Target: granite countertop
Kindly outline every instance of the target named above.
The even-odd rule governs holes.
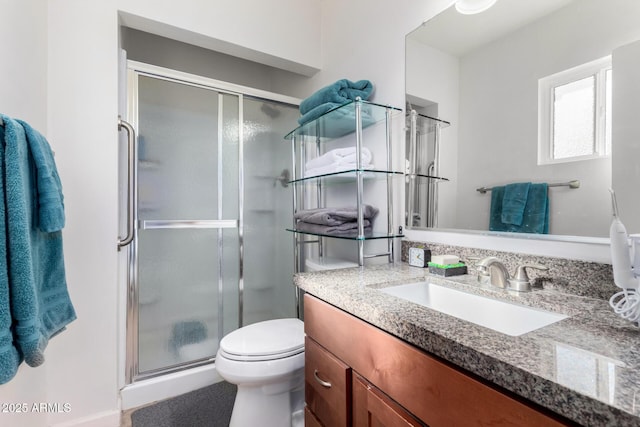
[[[640,426],[640,329],[614,314],[607,301],[540,289],[524,293],[501,290],[477,283],[474,276],[467,275],[444,278],[429,274],[427,270],[400,263],[384,265],[295,274],[294,283],[303,290],[422,349],[580,424],[590,426]],[[565,314],[569,317],[553,324],[519,336],[510,336],[380,292],[380,288],[426,279],[433,283],[495,298]]]

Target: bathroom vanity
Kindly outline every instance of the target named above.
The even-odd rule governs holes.
[[[307,337],[305,343],[306,417],[326,426],[385,426],[512,425],[537,427],[570,425],[542,412],[540,408],[519,400],[471,376],[440,359],[434,357],[314,297],[305,295],[305,330]]]
[[[306,425],[340,426],[483,425],[549,426],[572,425],[638,425],[640,421],[635,395],[640,395],[639,357],[636,350],[640,345],[639,330],[611,313],[605,301],[542,290],[521,294],[480,287],[469,274],[453,279],[430,276],[422,269],[400,264],[337,270],[320,273],[302,273],[295,276],[295,284],[305,291],[306,377]],[[378,289],[423,280],[455,289],[565,314],[568,318],[524,334],[510,336],[383,293]]]

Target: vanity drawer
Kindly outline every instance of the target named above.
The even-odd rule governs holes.
[[[305,400],[307,407],[324,427],[347,427],[350,417],[351,370],[348,366],[328,352],[312,339],[306,336],[305,343]]]

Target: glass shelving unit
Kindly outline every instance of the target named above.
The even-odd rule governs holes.
[[[292,153],[293,175],[289,182],[293,187],[293,212],[306,208],[311,198],[315,200],[314,207],[323,207],[324,196],[339,186],[355,185],[354,199],[357,212],[357,228],[347,234],[315,233],[297,229],[295,219],[292,227],[286,229],[295,234],[296,272],[300,269],[300,246],[310,243],[317,243],[319,252],[323,253],[323,243],[325,238],[357,241],[358,248],[357,264],[362,266],[367,258],[386,256],[392,263],[394,255],[394,238],[404,237],[400,231],[394,229],[393,214],[393,195],[394,179],[404,176],[404,171],[393,169],[391,142],[391,118],[403,113],[400,109],[360,100],[355,100],[338,107],[309,122],[303,124],[286,135],[284,139],[291,140]],[[365,183],[386,181],[386,208],[386,231],[365,232],[363,213],[364,199],[373,195],[365,193]],[[305,164],[309,159],[320,156],[328,151],[334,142],[341,147],[347,146],[355,147],[355,163],[342,170],[311,176],[305,174]],[[377,152],[384,153],[384,159],[377,158],[375,168],[363,163],[362,154],[364,139],[363,133],[365,129],[372,134],[366,134],[367,144],[384,144],[384,149]],[[365,254],[365,241],[387,239],[387,250],[381,253]],[[304,236],[316,236],[316,240],[307,240]],[[384,220],[378,215],[376,222]]]

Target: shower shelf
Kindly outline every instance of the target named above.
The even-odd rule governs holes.
[[[308,235],[322,237],[326,237],[338,239],[351,240],[355,241],[360,240],[388,239],[393,238],[400,238],[404,236],[401,234],[392,234],[392,235],[381,233],[365,233],[363,237],[359,237],[356,232],[352,235],[338,235],[328,234],[316,233],[305,231],[298,230],[293,228],[288,228],[285,230],[296,233]]]
[[[327,142],[354,133],[357,127],[356,114],[356,107],[360,108],[361,122],[363,129],[378,123],[387,123],[387,113],[399,114],[403,111],[398,108],[387,106],[366,101],[351,101],[327,112],[316,119],[306,123],[293,130],[284,137],[285,140],[289,140],[303,136],[317,138],[319,142]]]
[[[363,266],[365,259],[386,256],[391,263],[394,257],[394,239],[404,237],[393,223],[393,188],[401,183],[397,178],[406,175],[392,165],[392,119],[396,116],[402,117],[402,109],[360,100],[356,100],[335,108],[316,119],[300,126],[284,137],[291,141],[294,177],[289,182],[293,188],[293,211],[334,205],[343,206],[355,206],[359,219],[363,217],[365,199],[380,210],[374,221],[372,232],[365,232],[362,224],[347,235],[337,235],[297,230],[295,218],[292,226],[286,230],[295,234],[295,246],[296,272],[303,270],[305,256],[312,256],[306,251],[310,244],[316,245],[318,257],[330,256],[326,239],[357,242],[357,264]],[[305,177],[304,166],[311,159],[338,148],[355,147],[355,152],[361,154],[365,145],[375,156],[376,168],[357,168],[315,176]],[[367,245],[367,250],[375,252],[365,254],[365,241],[387,241],[384,251],[379,243]],[[354,163],[362,165],[362,157]]]
[[[400,176],[404,175],[402,172],[370,169],[352,169],[343,171],[301,178],[295,180],[289,181],[289,184],[304,183],[316,184],[319,180],[323,183],[343,183],[354,182],[357,178],[357,174],[359,171],[363,172],[363,179],[368,180],[376,180],[385,179],[389,176],[394,176],[392,175]]]

